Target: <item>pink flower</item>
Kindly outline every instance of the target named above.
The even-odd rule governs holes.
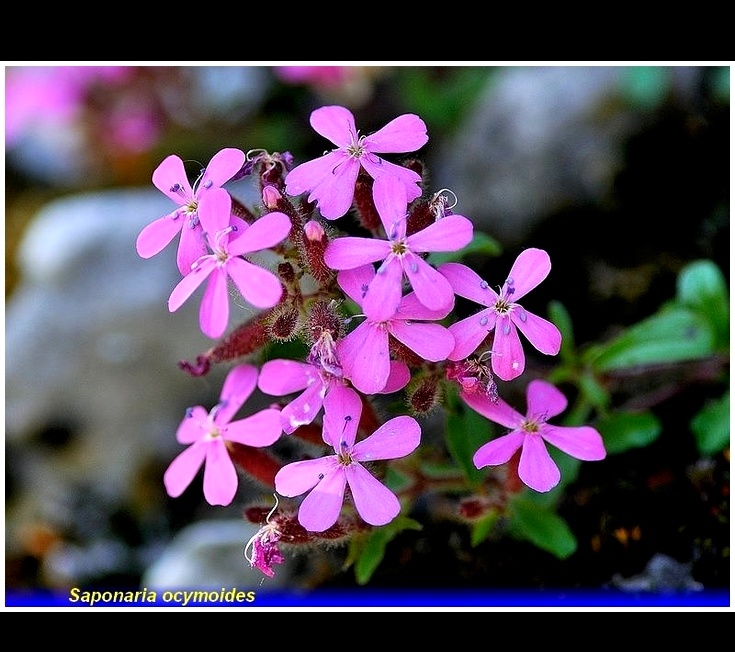
[[[454,339],[448,329],[439,324],[429,322],[444,318],[451,309],[437,311],[428,309],[419,302],[415,293],[410,293],[401,299],[394,314],[386,319],[382,310],[374,317],[363,302],[363,294],[376,274],[371,264],[356,269],[340,272],[338,282],[347,295],[362,307],[366,315],[366,319],[336,344],[345,377],[349,378],[355,388],[366,394],[384,392],[390,371],[390,337],[395,338],[424,359],[435,362],[445,360],[454,347]]]
[[[168,156],[154,171],[152,179],[155,186],[174,201],[179,207],[169,214],[156,220],[145,227],[138,236],[136,246],[138,254],[144,258],[149,258],[163,250],[173,239],[177,233],[181,233],[177,253],[177,264],[182,275],[188,274],[193,263],[208,252],[200,220],[201,206],[206,203],[212,190],[218,189],[235,175],[242,167],[245,161],[245,154],[238,149],[228,148],[218,151],[192,187],[187,178],[182,159],[175,155]],[[233,225],[241,226],[243,221],[233,217]]]
[[[214,189],[208,193],[208,199],[198,209],[212,253],[201,256],[192,266],[191,271],[176,285],[169,298],[169,311],[176,311],[205,280],[209,280],[200,308],[200,327],[205,334],[213,338],[221,336],[227,328],[229,313],[228,277],[232,280],[244,298],[257,308],[268,308],[277,304],[283,294],[283,286],[276,275],[240,257],[244,254],[252,253],[274,246],[283,240],[290,232],[291,222],[285,214],[277,212],[266,214],[244,230],[238,237],[231,239],[236,227],[228,226],[231,209],[231,198],[225,189]]]
[[[266,518],[266,522],[247,543],[243,550],[243,555],[250,564],[251,568],[257,568],[268,577],[272,578],[275,574],[272,565],[284,563],[285,559],[280,552],[279,544],[282,534],[275,523],[271,523],[270,519],[278,506],[278,498],[275,493],[276,504]]]
[[[448,359],[459,360],[472,354],[489,333],[495,329],[491,358],[492,371],[501,379],[508,381],[520,376],[525,368],[525,356],[517,331],[521,332],[537,350],[547,355],[557,355],[561,345],[561,333],[554,324],[526,310],[516,302],[539,284],[549,273],[551,266],[548,254],[543,250],[531,248],[521,252],[512,266],[510,273],[498,294],[471,269],[460,263],[447,263],[439,267],[439,272],[446,277],[456,294],[487,307],[476,314],[452,324],[449,328],[457,344]]]
[[[473,238],[473,227],[471,221],[460,215],[448,215],[437,220],[422,230],[409,236],[406,235],[406,198],[403,186],[392,179],[386,179],[385,183],[376,191],[375,204],[388,236],[387,240],[358,237],[342,237],[331,240],[325,252],[324,260],[329,267],[336,270],[349,270],[377,261],[382,261],[364,299],[364,307],[378,317],[389,318],[401,300],[404,277],[408,280],[419,301],[429,309],[449,312],[454,304],[454,292],[448,280],[419,255],[428,252],[456,251],[467,245]]]
[[[273,396],[282,396],[297,392],[302,392],[281,410],[281,424],[285,433],[291,434],[299,427],[313,422],[322,408],[325,398],[334,387],[345,385],[342,368],[337,358],[336,345],[328,332],[324,331],[321,338],[312,346],[307,362],[284,359],[274,359],[263,364],[258,383],[260,391]],[[402,389],[410,381],[410,373],[405,363],[391,360],[388,378],[381,393],[391,393]]]
[[[527,415],[523,416],[501,399],[493,400],[479,393],[461,393],[462,398],[471,408],[492,421],[511,429],[509,433],[482,445],[474,455],[473,462],[477,468],[507,463],[516,451],[521,450],[518,475],[525,484],[539,492],[548,492],[560,482],[560,471],[548,452],[547,443],[578,459],[586,461],[603,460],[606,454],[602,438],[598,431],[589,426],[573,427],[557,426],[547,423],[548,419],[561,413],[567,408],[567,399],[555,386],[543,380],[532,380],[527,387]]]
[[[257,380],[257,369],[250,365],[238,365],[229,372],[224,382],[219,403],[208,412],[200,405],[189,409],[176,434],[178,442],[190,445],[172,461],[164,475],[164,484],[169,495],[174,498],[180,496],[192,481],[203,464],[205,465],[203,482],[204,496],[210,505],[229,505],[234,498],[238,484],[237,472],[227,450],[227,441],[258,447],[268,446],[276,441],[281,435],[279,410],[272,408],[264,409],[252,415],[236,421],[231,420],[255,389]]]
[[[425,123],[417,115],[405,114],[397,117],[375,133],[360,137],[356,128],[353,114],[343,106],[325,106],[313,111],[310,117],[310,123],[317,132],[335,144],[337,148],[319,158],[303,163],[289,172],[285,179],[287,192],[294,196],[309,192],[308,202],[316,201],[323,216],[328,219],[336,219],[346,214],[352,204],[357,177],[361,167],[374,179],[377,186],[386,178],[394,178],[401,182],[410,201],[421,195],[421,177],[414,171],[381,158],[377,153],[395,153],[416,151],[428,142]]]
[[[355,508],[363,520],[374,526],[386,525],[400,513],[400,503],[395,494],[373,476],[362,463],[403,457],[413,452],[420,443],[421,430],[417,421],[410,416],[399,416],[389,420],[368,437],[355,444],[362,408],[361,399],[353,389],[341,387],[332,391],[325,399],[323,438],[334,450],[334,455],[287,464],[275,476],[275,488],[282,496],[293,497],[310,491],[299,508],[298,519],[302,526],[309,531],[322,532],[335,524],[340,514],[345,496],[345,488],[349,485]]]

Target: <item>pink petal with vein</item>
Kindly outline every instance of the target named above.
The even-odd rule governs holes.
[[[317,382],[317,376],[316,371],[312,365],[294,360],[284,359],[276,359],[265,362],[261,368],[258,380],[258,386],[261,391],[272,396],[282,396],[305,389],[312,379]]]
[[[229,423],[226,432],[223,436],[226,440],[250,446],[259,447],[269,446],[279,439],[282,432],[280,410],[268,408],[240,420]]]
[[[339,147],[346,147],[350,145],[356,137],[357,131],[353,114],[347,108],[335,105],[319,107],[310,114],[310,123],[313,129],[322,136],[326,138]]]
[[[355,507],[363,520],[372,525],[377,526],[385,525],[396,517],[400,511],[400,504],[396,496],[357,462],[346,467],[344,475],[349,483]]]
[[[494,466],[501,465],[509,461],[515,452],[523,446],[525,435],[521,432],[512,432],[484,444],[477,450],[473,457],[473,464],[479,469],[488,466]]]
[[[224,381],[220,395],[220,400],[214,420],[216,424],[221,425],[229,422],[255,390],[258,374],[257,368],[248,364],[241,364],[232,368],[228,373]]]
[[[460,263],[446,263],[439,266],[438,270],[449,282],[454,291],[457,295],[468,299],[486,307],[494,306],[500,296],[472,269]]]
[[[203,489],[205,498],[210,505],[228,506],[234,498],[237,490],[238,482],[237,472],[222,439],[218,438],[208,443],[203,482]]]
[[[438,324],[429,323],[400,321],[396,320],[390,323],[390,331],[393,336],[426,360],[436,362],[447,359],[454,347],[454,338],[448,329]]]
[[[551,383],[540,379],[536,379],[529,382],[526,391],[527,415],[532,418],[536,418],[543,415],[543,420],[546,421],[557,415],[562,413],[566,408],[568,404],[567,399],[563,393]]]
[[[382,425],[372,434],[354,445],[352,452],[353,459],[362,462],[402,458],[413,452],[420,445],[421,429],[417,421],[410,416],[402,415],[391,419]]]
[[[377,393],[383,390],[387,382],[390,369],[388,338],[388,333],[379,326],[366,321],[361,324],[338,343],[338,355],[343,367],[346,377],[350,379],[355,388],[367,394]]]
[[[560,471],[549,454],[543,439],[538,435],[527,435],[522,448],[518,470],[519,477],[526,485],[539,492],[547,492],[554,488],[560,481]]]
[[[453,351],[449,355],[449,360],[461,360],[472,354],[478,347],[495,325],[496,314],[494,310],[488,309],[449,325],[449,331],[454,336],[455,344]]]
[[[178,205],[182,205],[189,201],[183,197],[189,198],[193,198],[193,191],[187,177],[182,159],[175,155],[170,155],[162,161],[154,171],[152,177],[152,181],[155,187],[165,194]],[[182,187],[183,195],[171,190],[177,183]]]
[[[412,251],[423,252],[439,252],[458,251],[471,242],[473,237],[473,225],[471,221],[461,215],[450,215],[439,220],[407,238],[407,244]]]
[[[509,381],[519,377],[525,369],[525,354],[517,330],[508,317],[499,317],[496,325],[492,349],[491,363],[493,372],[502,380]]]
[[[174,238],[181,231],[185,218],[181,217],[174,219],[171,215],[167,215],[152,222],[142,229],[136,240],[136,250],[139,256],[143,258],[149,258],[161,252]]]
[[[574,427],[565,427],[546,424],[540,433],[546,441],[568,454],[578,459],[586,461],[595,461],[605,459],[606,453],[600,432],[589,426]]]
[[[230,258],[227,262],[227,271],[243,297],[251,304],[258,308],[269,308],[274,306],[279,302],[283,292],[283,287],[278,277],[268,270],[240,258]]]
[[[229,299],[227,277],[224,268],[216,267],[210,276],[200,305],[199,320],[201,331],[211,338],[218,338],[225,332],[229,319]]]
[[[170,312],[176,311],[209,276],[216,267],[216,262],[210,258],[206,258],[196,268],[191,271],[176,285],[171,294],[168,301],[168,307]]]
[[[554,355],[558,354],[560,350],[562,337],[558,328],[552,323],[534,314],[524,310],[520,313],[519,309],[515,309],[510,313],[510,317],[513,322],[535,348],[541,352],[548,355]],[[524,314],[524,320],[519,316]]]
[[[424,146],[428,141],[427,126],[421,118],[413,114],[403,114],[393,119],[380,129],[366,137],[363,142],[369,151],[383,153],[397,153],[412,152]]]
[[[507,277],[512,280],[515,291],[512,297],[513,301],[517,301],[542,282],[550,272],[551,266],[549,255],[546,251],[535,248],[530,248],[521,252],[515,261]]]
[[[384,240],[346,236],[336,238],[330,242],[325,251],[324,258],[325,264],[332,269],[339,270],[349,270],[384,259],[390,252],[390,244]]]
[[[406,276],[419,301],[429,309],[438,311],[454,307],[454,291],[445,277],[420,257],[408,251],[403,257],[403,268]]]
[[[163,481],[167,492],[171,497],[175,498],[179,496],[185,491],[196,475],[204,462],[207,452],[207,444],[201,441],[197,441],[177,455],[172,461],[164,473]]]

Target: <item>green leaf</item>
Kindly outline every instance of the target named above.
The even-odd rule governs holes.
[[[422,530],[421,524],[414,520],[404,516],[400,516],[386,525],[373,530],[365,540],[355,565],[355,576],[358,584],[363,585],[368,582],[384,557],[386,546],[397,534],[407,529],[416,530]]]
[[[624,68],[622,82],[622,92],[625,98],[636,108],[652,110],[659,106],[665,99],[670,85],[670,72],[667,67],[653,66],[632,66]]]
[[[491,509],[484,515],[476,521],[472,522],[471,537],[471,543],[472,547],[475,547],[485,540],[494,529],[499,519],[500,515],[499,511],[495,509]]]
[[[514,535],[529,541],[538,547],[552,554],[561,559],[567,558],[577,550],[577,539],[565,521],[554,512],[542,508],[523,494],[518,494],[509,503],[510,528]]]
[[[432,253],[427,257],[427,261],[434,265],[439,265],[448,262],[456,262],[470,255],[494,256],[498,256],[502,251],[500,244],[494,239],[483,232],[475,230],[472,241],[465,247],[459,251],[451,252],[436,252]]]
[[[560,357],[564,362],[569,362],[573,359],[575,346],[573,326],[571,317],[566,308],[560,301],[551,301],[548,306],[548,312],[550,320],[559,328],[562,336],[562,340],[560,352]]]
[[[680,273],[677,280],[677,298],[683,304],[692,308],[708,319],[716,336],[717,343],[723,348],[729,347],[729,297],[726,281],[719,267],[710,260],[701,260],[690,263]]]
[[[621,412],[609,416],[599,421],[596,426],[603,438],[605,448],[608,454],[616,454],[624,452],[630,449],[644,447],[654,442],[659,436],[662,430],[661,422],[652,412],[625,413]]]
[[[462,470],[470,484],[477,485],[483,481],[484,472],[476,468],[472,459],[478,448],[491,439],[492,426],[489,420],[473,410],[463,405],[459,405],[456,412],[447,412],[445,436],[448,448],[453,459]]]
[[[690,424],[691,428],[695,435],[698,449],[702,455],[713,455],[723,450],[729,445],[730,433],[730,394],[729,389],[720,399],[709,403],[695,415]]]
[[[595,370],[599,372],[635,367],[645,365],[652,365],[704,358],[713,353],[714,335],[709,322],[700,314],[684,307],[674,307],[662,311],[628,328],[618,337],[607,343],[589,350],[585,357]]]

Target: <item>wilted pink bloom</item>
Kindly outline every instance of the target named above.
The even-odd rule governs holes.
[[[506,280],[498,295],[475,271],[460,263],[445,263],[437,269],[448,280],[456,294],[487,307],[476,314],[452,324],[449,328],[457,344],[448,359],[459,360],[472,354],[489,333],[494,330],[491,358],[492,371],[501,379],[508,381],[520,376],[525,368],[525,356],[517,330],[521,332],[537,350],[547,355],[557,355],[561,346],[561,333],[554,324],[526,310],[516,302],[543,281],[549,273],[551,266],[547,251],[532,248],[522,251],[516,259]]]
[[[316,201],[323,216],[328,219],[336,219],[346,214],[352,204],[356,182],[361,166],[374,180],[375,186],[379,186],[386,178],[398,179],[404,187],[407,198],[411,201],[421,195],[421,177],[414,171],[381,158],[378,154],[412,152],[422,147],[428,140],[425,123],[418,116],[411,114],[401,115],[373,134],[361,137],[356,128],[353,114],[343,106],[325,106],[313,111],[309,122],[316,131],[336,145],[335,149],[319,158],[303,163],[289,172],[285,179],[287,192],[294,196],[309,192],[309,202]]]
[[[285,359],[274,359],[263,364],[259,378],[258,385],[261,391],[272,396],[282,396],[297,392],[301,393],[281,410],[281,424],[285,433],[291,434],[299,427],[313,422],[323,407],[324,399],[334,387],[343,386],[346,382],[337,354],[336,345],[328,332],[324,331],[321,337],[312,347],[307,362]],[[410,381],[410,373],[405,363],[398,361],[391,361],[388,378],[381,393],[391,393],[402,389]]]
[[[267,576],[271,578],[275,575],[272,565],[284,563],[285,559],[280,552],[279,545],[282,534],[275,524],[270,522],[270,518],[278,505],[278,499],[275,493],[276,503],[266,519],[266,524],[260,528],[252,538],[248,541],[243,550],[243,555],[253,568],[257,568]]]
[[[420,443],[421,430],[417,421],[410,416],[399,416],[389,420],[368,437],[355,443],[363,403],[355,390],[345,387],[338,387],[326,397],[323,431],[323,440],[334,449],[334,455],[286,464],[275,476],[275,488],[282,496],[293,497],[310,491],[299,508],[298,519],[302,526],[309,531],[321,532],[333,526],[339,517],[345,496],[345,488],[349,485],[355,508],[362,519],[374,526],[386,525],[400,513],[400,503],[395,494],[372,475],[362,464],[403,457],[413,452]]]
[[[473,462],[477,468],[499,465],[508,462],[516,451],[521,450],[518,475],[526,485],[539,492],[548,492],[560,482],[560,471],[548,452],[546,445],[550,444],[571,456],[584,461],[592,461],[604,459],[606,454],[602,438],[598,431],[588,426],[573,427],[557,426],[547,423],[549,419],[563,412],[567,406],[567,399],[556,387],[546,381],[538,379],[530,382],[527,387],[527,412],[525,417],[501,399],[493,400],[480,393],[469,394],[462,391],[461,397],[471,408],[492,421],[511,429],[509,433],[482,445],[474,455]]]
[[[338,281],[344,292],[364,309],[366,319],[337,343],[337,350],[346,378],[350,379],[354,387],[364,393],[371,394],[383,391],[388,380],[390,371],[390,337],[394,338],[426,360],[436,362],[445,360],[454,347],[454,339],[448,329],[441,325],[433,322],[443,318],[449,313],[450,309],[438,311],[429,309],[420,303],[415,293],[410,293],[401,299],[394,314],[384,319],[382,310],[376,318],[363,302],[363,295],[376,273],[371,264],[356,269],[340,272]]]
[[[244,298],[256,308],[268,308],[277,304],[283,294],[283,287],[277,276],[268,270],[243,259],[242,255],[273,247],[287,237],[291,228],[291,222],[285,214],[277,212],[266,214],[249,226],[245,225],[244,233],[236,234],[234,226],[228,226],[231,210],[231,198],[225,189],[214,189],[208,193],[208,199],[198,209],[212,253],[201,256],[192,266],[191,270],[177,285],[171,293],[168,304],[171,312],[178,309],[205,280],[209,279],[200,307],[200,325],[202,332],[213,338],[221,336],[227,328],[229,316],[229,304],[228,277],[232,280]]]
[[[449,312],[454,304],[454,291],[445,277],[422,258],[421,253],[456,251],[467,245],[473,238],[473,226],[470,220],[460,215],[448,215],[437,220],[422,230],[409,236],[406,235],[406,198],[402,184],[387,178],[375,198],[376,206],[388,236],[387,240],[350,236],[336,238],[330,242],[326,249],[324,258],[326,265],[335,270],[349,270],[377,261],[381,263],[374,278],[371,282],[363,301],[364,307],[376,317],[390,318],[401,300],[404,278],[408,280],[419,301],[429,309]]]
[[[206,204],[211,191],[219,188],[233,177],[242,167],[245,161],[245,154],[240,149],[226,148],[216,153],[192,187],[187,177],[182,159],[175,155],[168,156],[155,170],[152,177],[153,184],[176,203],[179,207],[169,214],[156,220],[145,227],[138,236],[136,246],[138,254],[144,258],[149,258],[163,250],[173,239],[177,233],[181,233],[177,253],[177,264],[182,276],[190,272],[192,264],[207,253],[207,247],[200,219],[202,205]],[[240,228],[245,224],[241,219],[233,217],[227,221]]]
[[[169,495],[174,498],[180,496],[192,481],[203,464],[205,465],[203,482],[204,496],[210,505],[229,505],[234,498],[238,484],[237,471],[228,453],[226,441],[234,442],[254,447],[268,446],[276,441],[282,433],[279,410],[272,408],[264,409],[252,415],[236,421],[231,420],[255,390],[258,372],[255,367],[245,364],[234,367],[228,374],[223,385],[219,403],[207,413],[204,407],[198,406],[189,409],[176,434],[179,443],[190,445],[171,462],[164,475],[164,484]]]

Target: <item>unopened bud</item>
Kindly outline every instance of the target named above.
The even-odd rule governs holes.
[[[325,333],[329,334],[332,340],[336,341],[343,335],[344,325],[343,319],[337,311],[337,303],[334,301],[328,301],[320,300],[313,303],[310,309],[307,323],[309,336],[312,344],[316,344]]]
[[[263,186],[262,195],[264,205],[270,210],[275,210],[279,207],[279,203],[283,198],[279,190],[272,185]]]
[[[280,342],[285,342],[293,340],[297,335],[300,329],[300,315],[298,309],[290,305],[283,304],[273,309],[269,319],[268,334],[271,339]]]
[[[410,408],[415,415],[421,416],[429,414],[440,404],[441,398],[441,388],[435,375],[420,377],[411,383],[407,391],[407,401]]]
[[[320,223],[314,220],[309,220],[304,226],[304,232],[307,239],[312,242],[321,242],[325,237],[325,233],[324,229]]]

